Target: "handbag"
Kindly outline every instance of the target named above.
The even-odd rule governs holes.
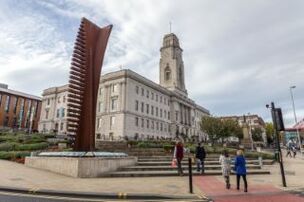
[[[177,164],[176,159],[173,159],[171,163],[171,167],[176,168],[177,166]]]

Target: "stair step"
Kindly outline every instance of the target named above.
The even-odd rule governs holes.
[[[118,170],[123,171],[157,171],[172,170],[176,170],[176,168],[173,168],[169,165],[165,166],[135,166],[125,167]],[[206,165],[205,168],[205,170],[221,170],[221,166],[219,165]],[[258,165],[246,165],[247,169],[260,169],[262,168]],[[183,166],[183,169],[188,170],[188,166]],[[192,169],[195,170],[197,169],[197,166],[193,166]]]
[[[137,165],[144,166],[149,166],[147,165],[156,166],[167,165],[171,165],[171,162],[173,161],[159,161],[143,162],[139,161],[137,164]],[[219,165],[219,162],[217,161],[205,161],[205,165]],[[252,164],[259,165],[259,161],[257,160],[247,160],[246,163],[248,164]],[[263,165],[270,165],[274,162],[271,160],[263,160]],[[182,165],[184,165],[188,164],[188,161],[182,161]],[[193,164],[195,164],[194,162]]]
[[[172,170],[170,171],[118,171],[102,175],[102,177],[151,177],[170,176],[178,176],[178,175],[176,170]],[[265,170],[248,170],[247,173],[249,175],[255,175],[270,174],[270,172]],[[222,175],[221,171],[215,171],[211,170],[213,171],[206,171],[204,175]],[[193,174],[194,176],[201,175],[201,174],[197,172],[193,172]],[[185,171],[185,175],[188,175],[188,173],[189,172]],[[232,174],[234,174],[233,171]]]

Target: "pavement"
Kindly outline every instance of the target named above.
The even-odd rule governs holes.
[[[304,160],[302,156],[298,156],[295,158],[286,158],[284,155],[283,160],[285,170],[285,174],[287,186],[286,188],[282,186],[282,181],[279,164],[275,164],[270,166],[263,166],[263,168],[270,171],[272,175],[251,175],[247,176],[248,186],[248,191],[246,194],[242,188],[242,179],[241,182],[240,190],[236,190],[236,180],[235,176],[231,176],[231,182],[232,186],[230,190],[226,190],[224,180],[222,176],[202,176],[194,178],[194,184],[201,192],[201,194],[218,202],[239,202],[237,201],[256,202],[260,201],[269,202],[273,201],[278,202],[299,202],[304,201]],[[284,150],[282,154],[286,154]]]
[[[221,176],[193,176],[194,186],[194,194],[189,193],[188,177],[148,177],[116,178],[74,178],[50,172],[27,167],[22,164],[3,160],[0,160],[0,192],[2,187],[15,188],[34,191],[36,194],[40,191],[75,193],[80,193],[119,196],[136,196],[157,198],[158,197],[171,197],[176,199],[180,198],[186,201],[193,201],[199,199],[211,198],[216,201],[246,201],[250,202],[257,201],[304,201],[304,159],[299,156],[296,158],[284,158],[284,165],[286,174],[287,188],[282,187],[280,171],[278,164],[262,166],[263,168],[270,171],[270,175],[248,175],[249,192],[245,193],[241,190],[239,191],[235,190],[235,176],[231,176],[232,190],[225,190],[224,181]]]

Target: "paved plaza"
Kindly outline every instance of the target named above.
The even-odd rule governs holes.
[[[232,190],[226,190],[224,186],[224,181],[221,176],[202,176],[194,177],[194,194],[189,194],[188,181],[188,177],[151,177],[129,178],[96,178],[94,179],[74,178],[32,168],[25,167],[23,164],[18,164],[13,162],[0,160],[0,170],[1,186],[40,190],[38,189],[50,190],[82,192],[109,193],[116,193],[162,195],[170,195],[178,197],[206,197],[214,199],[217,201],[257,201],[284,201],[304,201],[304,197],[300,195],[304,187],[304,160],[298,156],[296,159],[290,158],[284,158],[287,184],[287,188],[281,187],[281,178],[278,164],[263,167],[271,171],[271,175],[248,175],[249,192],[245,194],[242,190],[238,191],[235,188],[235,176],[231,176],[232,186]]]

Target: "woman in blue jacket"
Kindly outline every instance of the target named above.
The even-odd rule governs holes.
[[[235,159],[235,170],[237,178],[237,188],[239,191],[240,181],[240,177],[242,176],[244,183],[244,192],[247,192],[247,188],[246,169],[246,161],[244,157],[243,152],[242,150],[238,150],[237,153],[237,157]]]

